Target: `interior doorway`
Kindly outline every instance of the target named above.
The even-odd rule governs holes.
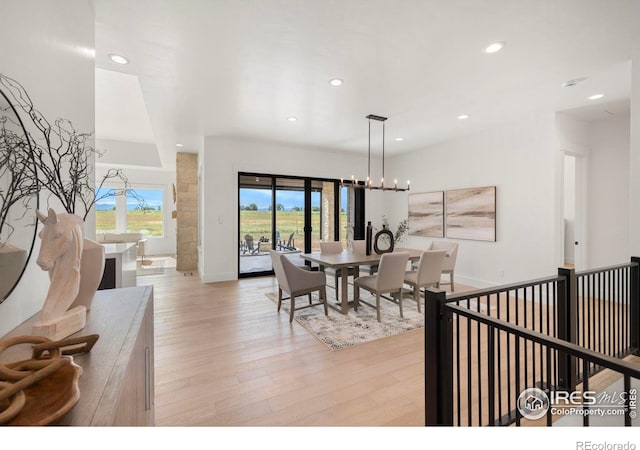
[[[563,216],[564,230],[564,266],[578,270],[584,270],[586,266],[587,251],[586,212],[586,172],[587,158],[584,154],[564,152],[564,198]]]

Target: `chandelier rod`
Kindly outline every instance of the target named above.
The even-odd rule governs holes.
[[[382,186],[384,186],[385,160],[385,123],[383,120],[382,125],[383,125],[382,130],[382,137],[383,135],[382,144],[382,178],[381,182]]]
[[[370,175],[371,155],[371,120],[369,117],[368,122],[368,129],[369,127],[368,134],[368,169],[367,184],[370,184],[371,180]]]

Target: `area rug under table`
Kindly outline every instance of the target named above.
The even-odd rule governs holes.
[[[301,325],[332,350],[337,350],[413,330],[424,326],[424,318],[422,313],[418,313],[416,302],[406,297],[403,301],[403,317],[400,317],[399,306],[385,299],[381,299],[381,321],[377,322],[375,309],[363,304],[356,311],[350,308],[348,315],[344,315],[334,309],[329,308],[328,316],[324,316],[324,310],[322,306],[318,306],[294,312],[294,319]],[[280,313],[288,317],[290,300],[283,300]],[[370,303],[375,304],[375,298],[361,290],[361,297]],[[308,304],[308,297],[302,296],[296,299],[296,305]],[[265,295],[277,305],[277,293],[269,292]],[[329,290],[329,303],[338,306],[334,298]],[[318,294],[314,293],[313,298],[314,303],[318,301]]]

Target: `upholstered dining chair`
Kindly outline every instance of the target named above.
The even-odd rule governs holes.
[[[443,265],[446,253],[446,250],[427,250],[422,253],[417,266],[417,270],[405,272],[404,283],[413,287],[413,298],[417,303],[418,312],[421,312],[421,289],[434,286],[438,286],[440,282]]]
[[[324,269],[325,274],[334,278],[334,286],[328,285],[330,287],[336,290],[336,299],[339,299],[339,286],[338,279],[342,276],[349,276],[354,274],[353,268],[343,269],[338,268],[338,269],[328,267]],[[320,252],[323,254],[337,254],[342,253],[343,249],[342,243],[339,241],[325,241],[320,243]]]
[[[376,309],[377,320],[380,322],[380,298],[382,294],[397,294],[400,311],[400,316],[403,317],[403,307],[402,303],[404,279],[409,253],[403,252],[382,253],[379,264],[377,274],[359,277],[354,280],[354,307],[357,311],[360,302],[361,302]],[[360,299],[360,287],[376,295],[376,302],[375,306]]]
[[[277,311],[280,311],[284,292],[290,295],[290,306],[289,321],[292,322],[294,317],[294,311],[316,306],[324,305],[325,315],[328,315],[328,310],[326,298],[326,277],[324,273],[305,270],[297,266],[283,253],[274,250],[270,250],[272,263],[278,284],[278,298]],[[300,306],[296,308],[296,296],[308,295],[309,301],[308,305]],[[312,300],[312,293],[319,290],[320,301],[315,303]]]
[[[449,282],[440,282],[438,286],[447,284],[451,286],[451,292],[455,292],[454,285],[454,276],[459,244],[456,242],[433,240],[427,250],[446,250],[446,256],[443,265],[442,274],[449,274]]]

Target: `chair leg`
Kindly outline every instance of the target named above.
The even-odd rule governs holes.
[[[380,314],[380,296],[379,292],[376,292],[376,309],[377,321],[379,322],[381,321]]]
[[[415,285],[413,291],[414,300],[417,302],[417,309],[420,314],[421,311],[421,305],[420,290],[417,285]]]
[[[335,272],[334,277],[334,283],[336,295],[336,299],[338,302],[340,298],[339,293],[339,288],[338,277],[337,272]]]
[[[295,303],[295,297],[292,293],[291,296],[291,300],[290,313],[290,317],[289,319],[290,323],[292,322],[294,317]]]
[[[398,300],[400,312],[400,316],[403,317],[403,306],[402,302],[403,298],[403,290],[401,287],[399,291],[399,296]]]
[[[309,305],[313,304],[312,303],[312,294],[310,293],[309,292],[308,297]]]
[[[328,310],[327,301],[326,288],[324,287],[322,287],[320,291],[320,294],[324,307],[325,316],[328,316]]]
[[[278,288],[278,298],[277,311],[279,312],[281,308],[282,300],[282,289]]]

